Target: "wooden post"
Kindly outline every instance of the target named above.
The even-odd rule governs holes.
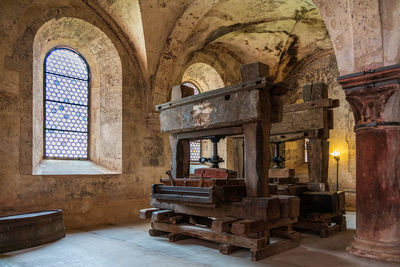
[[[180,178],[187,177],[189,176],[190,166],[190,157],[189,152],[190,154],[189,140],[179,140],[177,136],[172,134],[170,135],[171,155],[171,172],[173,177],[176,178]]]
[[[329,150],[329,142],[324,139],[317,136],[309,136],[309,141],[307,145],[308,164],[309,182],[312,183],[324,183],[327,187],[328,177],[328,172]]]
[[[261,106],[261,121],[243,125],[245,138],[245,173],[247,197],[269,197],[268,175],[270,156],[269,134],[271,126],[270,121],[270,111],[271,107],[270,100],[270,94],[269,90],[260,90],[260,103],[264,103]],[[241,70],[242,80],[243,82],[262,77],[269,77],[269,66],[258,62],[257,63],[253,63],[242,65]]]
[[[309,183],[325,183],[325,190],[329,190],[328,178],[329,150],[329,143],[327,140],[329,137],[329,129],[333,127],[333,116],[329,114],[330,111],[326,108],[324,108],[323,113],[324,128],[319,130],[308,132],[309,140],[307,145],[308,165]],[[305,103],[312,101],[328,98],[328,85],[322,82],[303,85],[303,98]]]

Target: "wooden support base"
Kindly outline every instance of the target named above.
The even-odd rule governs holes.
[[[168,237],[169,241],[169,242],[173,242],[181,240],[183,240],[191,238],[190,236],[179,234],[169,233]]]
[[[342,215],[338,216],[330,215],[328,218],[329,214],[320,214],[319,216],[315,215],[314,221],[310,216],[306,218],[301,218],[298,223],[294,224],[294,229],[301,231],[305,231],[313,233],[318,233],[321,238],[326,238],[331,236],[339,232],[346,230],[346,218]]]
[[[240,248],[245,248],[250,249],[252,256],[252,260],[259,260],[264,258],[296,247],[300,244],[298,236],[292,235],[289,239],[280,241],[270,244],[269,231],[254,233],[249,229],[258,230],[260,229],[250,228],[261,224],[243,220],[238,220],[240,226],[238,229],[246,230],[245,232],[250,234],[246,236],[223,232],[217,232],[208,227],[201,226],[184,223],[185,224],[171,224],[165,221],[152,221],[151,224],[150,235],[154,236],[169,233],[168,237],[170,242],[172,242],[193,237],[214,242],[221,243],[219,249],[220,253],[227,255]],[[220,220],[219,221],[227,222],[230,220]],[[245,225],[244,229],[242,225]]]
[[[219,251],[221,254],[228,255],[240,249],[240,247],[235,246],[227,244],[221,244],[219,247]]]
[[[295,239],[297,240],[284,240],[271,244],[266,247],[261,249],[251,250],[250,250],[252,254],[252,258],[250,258],[254,261],[257,261],[280,253],[297,247],[300,245],[300,239]]]
[[[160,231],[156,229],[151,228],[150,230],[149,228],[149,235],[153,237],[158,236],[164,235],[168,234],[168,232]]]

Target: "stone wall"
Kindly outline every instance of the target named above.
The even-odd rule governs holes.
[[[137,220],[140,208],[149,207],[150,185],[158,180],[169,166],[168,156],[169,152],[169,145],[167,137],[159,133],[158,116],[146,115],[146,85],[141,66],[132,45],[127,44],[122,33],[114,28],[112,20],[108,17],[102,17],[82,1],[21,1],[1,1],[0,6],[0,159],[0,216],[30,211],[50,209],[62,209],[65,214],[65,221],[67,228],[73,228],[99,224],[119,223]],[[102,53],[103,35],[110,39],[121,61],[120,83],[122,84],[122,104],[105,102],[99,106],[102,110],[110,105],[122,105],[122,120],[120,129],[112,127],[113,130],[121,132],[122,142],[122,174],[106,175],[33,175],[32,155],[33,131],[33,43],[38,30],[48,21],[60,19],[65,17],[76,18],[99,29],[102,35],[83,30],[73,31],[68,38],[74,40],[90,41],[93,54]],[[100,79],[108,79],[107,73],[103,73]],[[98,67],[89,61],[93,70]],[[102,150],[107,153],[105,144]],[[117,71],[109,68],[108,72]]]

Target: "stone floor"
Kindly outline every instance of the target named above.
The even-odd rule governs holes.
[[[250,257],[250,252],[244,249],[227,256],[219,254],[217,244],[210,242],[194,239],[189,239],[171,243],[164,237],[150,237],[147,232],[150,223],[141,223],[127,225],[116,225],[93,229],[69,230],[66,237],[56,242],[38,247],[0,255],[0,266],[66,266],[70,267],[77,266],[157,266],[161,267],[168,266],[256,266],[260,265],[275,266],[382,266],[400,266],[352,256],[344,250],[351,241],[355,230],[340,233],[328,239],[324,239],[311,235],[303,235],[300,247],[291,250],[257,262],[251,262]],[[348,217],[348,227],[354,229],[355,221],[354,214],[350,213]]]

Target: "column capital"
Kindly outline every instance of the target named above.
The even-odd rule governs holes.
[[[355,129],[365,127],[388,125],[400,125],[400,121],[393,121],[388,118],[384,118],[383,113],[390,98],[392,96],[399,90],[400,84],[400,64],[391,66],[380,68],[338,77],[338,81],[342,86],[346,95],[346,99],[352,107],[356,124]]]

